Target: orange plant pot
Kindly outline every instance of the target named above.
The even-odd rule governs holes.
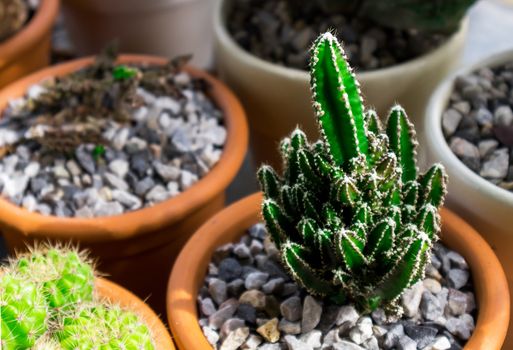
[[[198,291],[203,282],[212,255],[216,248],[224,244],[238,240],[248,228],[262,219],[260,214],[262,197],[258,192],[230,206],[205,223],[194,235],[182,251],[175,264],[168,284],[167,303],[167,315],[172,334],[178,349],[212,350],[212,346],[208,343],[198,323],[197,302]],[[509,320],[509,292],[505,275],[501,265],[489,246],[471,226],[447,209],[442,209],[442,232],[441,237],[444,244],[464,256],[470,266],[476,293],[478,308],[477,324],[473,334],[466,344],[463,350],[499,350],[505,338]]]
[[[86,219],[78,218],[62,218],[31,213],[0,197],[0,227],[10,251],[25,249],[26,245],[33,245],[35,241],[46,241],[77,242],[83,248],[89,249],[94,257],[98,258],[99,269],[109,275],[112,280],[126,287],[142,298],[148,298],[149,304],[161,314],[165,313],[166,284],[174,261],[183,246],[195,230],[210,217],[224,206],[224,192],[237,173],[243,161],[247,149],[248,131],[244,111],[236,98],[225,85],[203,71],[187,67],[186,69],[192,76],[204,78],[211,86],[209,93],[216,105],[224,112],[227,131],[227,140],[220,160],[208,174],[186,191],[177,196],[150,207],[116,216]],[[91,64],[94,58],[84,58],[45,69],[11,84],[0,92],[0,110],[4,109],[9,100],[22,96],[30,85],[37,83],[46,78],[65,75]],[[151,56],[123,55],[119,61],[124,63],[164,64],[167,60]]]
[[[149,328],[153,338],[156,350],[174,350],[175,347],[168,331],[162,321],[151,308],[136,296],[124,288],[106,279],[101,278],[97,278],[95,282],[95,294],[101,299],[105,299],[112,303],[120,305],[124,309],[129,310],[138,315],[141,319]]]
[[[6,86],[7,84],[48,65],[50,61],[51,33],[52,27],[55,22],[59,7],[60,0],[42,0],[33,18],[16,34],[4,41],[0,43],[0,88]]]

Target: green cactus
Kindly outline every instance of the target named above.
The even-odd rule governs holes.
[[[11,260],[9,266],[0,272],[0,349],[13,350],[33,349],[58,350],[76,349],[131,350],[149,350],[154,349],[150,332],[147,326],[134,314],[108,302],[95,300],[93,294],[95,273],[91,262],[84,253],[68,247],[54,247],[44,246],[33,249],[28,253]]]
[[[1,272],[0,289],[0,349],[5,350],[21,350],[31,348],[37,340],[47,329],[48,308],[43,294],[35,283],[28,282],[22,277],[8,270]]]
[[[93,297],[94,281],[94,273],[91,265],[84,255],[75,250],[67,248],[54,248],[33,249],[30,253],[17,258],[15,267],[26,280],[32,281],[38,285],[42,291],[47,301],[48,305],[52,310],[57,312],[66,311],[74,308],[76,304],[91,301]]]
[[[92,306],[87,306],[77,311],[75,314],[64,317],[57,335],[63,350],[86,350],[95,348],[107,350],[116,350],[120,349],[131,350],[150,350],[154,349],[150,332],[147,326],[139,320],[137,316],[130,312],[121,310],[119,307],[112,305],[94,305]]]
[[[326,12],[336,12],[345,14],[351,17],[357,17],[369,19],[386,27],[401,29],[414,29],[422,31],[429,31],[450,33],[457,29],[461,20],[470,6],[471,6],[478,0],[388,0],[384,1],[380,0],[315,0],[316,6]],[[301,13],[301,9],[308,5],[304,1],[292,0],[288,0],[289,7],[293,12]]]
[[[271,237],[279,250],[283,263],[295,281],[314,295],[328,298],[337,303],[354,302],[362,311],[369,312],[381,306],[390,314],[401,314],[397,301],[403,291],[422,278],[433,242],[438,238],[440,219],[438,211],[446,192],[446,176],[442,165],[435,165],[423,175],[417,175],[415,132],[403,109],[397,105],[392,110],[384,133],[375,111],[364,109],[358,83],[348,64],[341,46],[331,33],[319,36],[312,49],[311,82],[315,110],[323,139],[311,144],[301,130],[296,129],[289,138],[285,138],[280,145],[285,170],[282,178],[268,165],[259,168],[258,177],[265,196],[262,213]]]

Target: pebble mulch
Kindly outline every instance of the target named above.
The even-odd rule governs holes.
[[[494,68],[483,68],[471,74],[458,77],[455,82],[448,106],[442,117],[442,128],[447,141],[453,153],[469,168],[487,180],[507,190],[513,190],[513,110],[513,64],[509,64]]]
[[[461,349],[474,330],[476,306],[468,267],[464,257],[440,244],[436,244],[426,272],[426,278],[405,292],[402,303],[405,313],[402,319],[386,324],[383,310],[378,310],[369,315],[360,315],[352,305],[340,306],[327,303],[305,294],[288,276],[280,265],[278,252],[267,236],[264,225],[256,224],[239,242],[220,247],[214,254],[203,286],[198,297],[199,322],[207,339],[215,349],[227,350],[244,349],[277,350],[285,349],[294,350],[376,350],[381,349],[392,350],[454,350]]]
[[[15,149],[8,155],[0,159],[0,190],[2,196],[30,211],[62,217],[88,217],[111,216],[149,206],[175,196],[186,190],[206,174],[220,159],[227,134],[223,122],[223,116],[204,91],[195,84],[186,72],[174,76],[174,82],[183,94],[180,98],[156,95],[139,87],[137,93],[143,99],[143,105],[133,110],[130,123],[124,125],[111,120],[102,135],[109,143],[103,155],[94,156],[95,144],[83,143],[70,155],[47,151],[36,143],[17,143],[21,138],[39,135],[45,131],[36,121],[37,116],[18,114],[21,106],[40,95],[46,88],[42,85],[32,85],[25,97],[11,102],[0,123],[0,147],[4,148],[15,144]]]
[[[265,60],[293,68],[304,69],[308,67],[310,46],[319,33],[332,29],[344,43],[344,47],[352,67],[363,70],[371,70],[390,66],[413,59],[428,52],[441,45],[447,37],[439,34],[426,34],[413,30],[399,30],[386,28],[360,18],[352,18],[336,13],[326,13],[313,1],[307,1],[301,2],[300,13],[293,13],[289,7],[289,1],[281,0],[246,0],[244,1],[232,1],[233,5],[227,20],[228,28],[233,37],[244,49]]]

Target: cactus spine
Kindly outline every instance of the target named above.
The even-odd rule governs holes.
[[[437,240],[440,227],[439,209],[445,196],[446,176],[442,165],[436,165],[419,177],[416,162],[417,143],[414,128],[401,107],[395,106],[391,111],[384,131],[375,111],[364,109],[358,83],[348,64],[341,46],[330,32],[318,37],[311,51],[311,85],[316,115],[323,139],[311,144],[301,130],[297,129],[281,142],[281,151],[284,162],[284,173],[282,178],[269,166],[263,165],[257,175],[265,196],[262,213],[269,232],[282,257],[282,262],[297,283],[314,295],[328,298],[337,303],[351,301],[367,313],[381,306],[391,315],[399,315],[401,311],[397,301],[404,290],[423,278],[433,241]]]

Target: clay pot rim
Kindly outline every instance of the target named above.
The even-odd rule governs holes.
[[[309,73],[304,70],[279,65],[261,58],[243,49],[233,38],[226,27],[226,19],[224,14],[226,3],[234,0],[220,0],[214,11],[214,30],[219,42],[242,60],[265,71],[285,77],[286,79],[295,80],[309,81]],[[443,44],[424,54],[404,62],[387,67],[364,71],[355,70],[358,79],[371,81],[389,79],[390,76],[399,75],[403,75],[407,72],[415,71],[423,68],[425,61],[430,61],[433,57],[438,56],[444,53],[447,47],[452,46],[456,39],[468,31],[469,23],[468,12],[460,23],[460,28],[449,36]]]
[[[205,79],[211,86],[210,95],[215,103],[224,113],[224,122],[227,129],[227,137],[221,158],[209,172],[195,184],[179,195],[149,207],[114,216],[89,218],[62,218],[32,213],[13,204],[4,198],[0,198],[0,221],[7,226],[14,227],[25,235],[40,236],[46,239],[66,239],[72,237],[83,242],[97,242],[109,240],[120,240],[146,233],[167,226],[184,218],[197,208],[205,205],[228,186],[243,162],[248,142],[248,128],[243,108],[234,95],[223,83],[204,71],[189,66],[184,69],[193,76]],[[57,75],[63,75],[91,64],[95,57],[86,57],[43,69],[9,85],[0,91],[0,111],[4,109],[8,101],[23,94],[29,86]],[[155,56],[126,54],[119,57],[119,63],[142,63],[152,65],[166,64],[167,59]]]
[[[157,350],[174,350],[175,347],[168,331],[161,319],[157,315],[149,306],[131,292],[119,285],[107,279],[101,278],[97,278],[95,281],[95,293],[101,298],[105,298],[111,302],[118,304],[123,308],[131,311],[137,314],[145,324],[149,327]]]
[[[178,349],[192,348],[206,350],[212,349],[199,326],[196,302],[198,286],[197,281],[202,279],[213,251],[222,240],[224,232],[229,232],[230,236],[235,235],[231,232],[246,228],[260,220],[260,204],[263,197],[259,192],[236,203],[214,216],[195,233],[183,249],[175,264],[168,283],[167,302],[168,321]],[[471,269],[479,309],[476,327],[472,336],[465,345],[464,350],[499,350],[506,336],[509,320],[509,292],[505,274],[497,258],[489,246],[471,226],[444,207],[442,211],[442,241],[465,257]]]
[[[0,69],[4,66],[8,65],[22,53],[33,47],[37,43],[42,40],[44,36],[48,33],[56,18],[59,8],[60,0],[42,0],[39,7],[34,16],[21,30],[0,44]]]
[[[447,166],[455,169],[455,172],[462,175],[457,180],[465,182],[467,186],[471,186],[480,192],[484,196],[490,197],[506,206],[513,207],[513,193],[491,183],[475,173],[464,164],[459,159],[451,150],[443,134],[442,127],[442,116],[443,112],[448,105],[449,96],[454,90],[455,81],[458,76],[470,74],[481,68],[498,66],[512,61],[513,55],[513,50],[509,50],[497,54],[493,54],[471,65],[461,68],[444,79],[432,95],[429,101],[427,108],[426,117],[424,123],[427,136],[426,142],[430,148],[436,152],[437,157]]]

